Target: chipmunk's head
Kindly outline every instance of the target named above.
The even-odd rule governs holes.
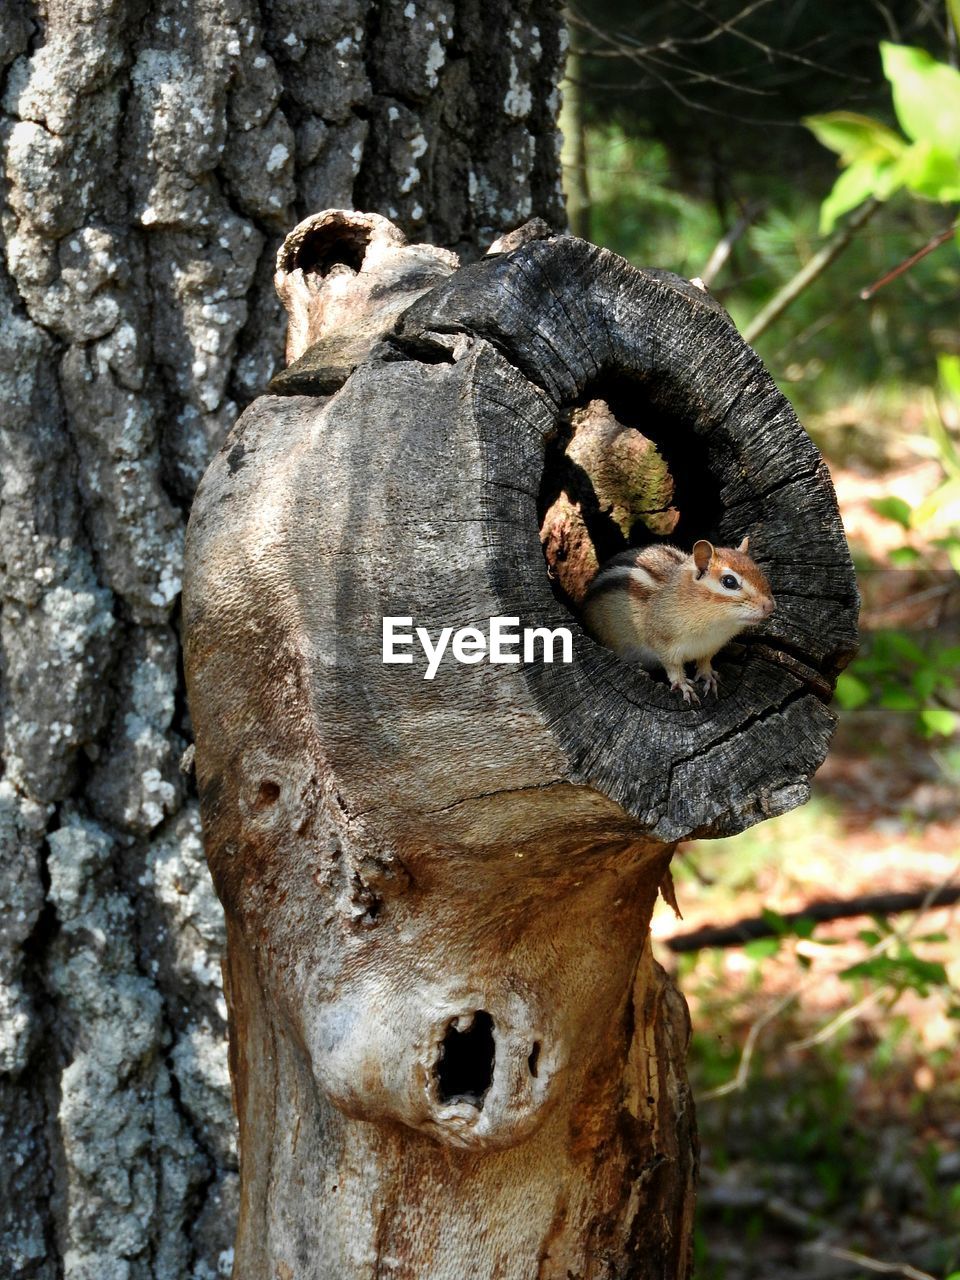
[[[767,577],[748,553],[749,539],[745,537],[737,549],[714,547],[709,541],[700,540],[693,546],[694,581],[705,594],[705,599],[729,616],[735,617],[742,627],[762,621],[774,611],[775,603]]]

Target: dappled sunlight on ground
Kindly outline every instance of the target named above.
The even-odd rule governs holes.
[[[788,936],[675,957],[664,947],[664,938],[704,923],[735,920],[768,909],[783,912],[819,898],[960,880],[957,846],[928,847],[926,830],[875,838],[868,848],[834,819],[805,824],[797,814],[766,824],[772,838],[765,859],[757,846],[747,852],[753,875],[734,893],[720,885],[720,898],[682,869],[677,875],[682,924],[663,906],[657,910],[655,954],[673,970],[690,1005],[694,1031],[690,1064],[703,1146],[698,1280],[816,1280],[869,1274],[826,1249],[854,1250],[874,1259],[899,1260],[938,1280],[960,1267],[960,1020],[960,908],[899,915],[883,926],[864,916],[818,924],[810,938]],[[706,843],[694,847],[701,872],[717,871]],[[722,857],[735,859],[736,841],[729,841]]]
[[[947,534],[950,526],[949,513],[941,513],[924,532],[923,538],[906,531],[894,521],[879,518],[870,503],[892,496],[902,498],[914,509],[935,491],[942,479],[942,470],[937,460],[913,457],[908,459],[892,473],[888,471],[880,472],[864,467],[829,465],[842,515],[846,535],[854,551],[864,553],[881,565],[889,552],[906,544],[922,548],[931,538]]]
[[[838,731],[807,805],[727,840],[693,842],[677,853],[674,875],[682,922],[661,902],[653,920],[654,953],[676,976],[690,1006],[694,1031],[690,1063],[703,1145],[697,1280],[846,1280],[871,1274],[870,1262],[899,1262],[907,1268],[892,1274],[941,1280],[960,1269],[960,905],[873,919],[867,914],[789,928],[780,918],[819,901],[960,886],[960,749],[956,737],[924,736],[914,714],[869,705],[841,712]],[[666,941],[704,926],[730,924],[766,914],[780,934],[737,946],[673,955]],[[902,544],[903,531],[871,510],[872,487],[863,486],[863,508],[847,526],[872,555]],[[911,571],[861,576],[868,607],[880,619],[898,598],[926,588]],[[949,592],[956,592],[955,575],[942,574]]]

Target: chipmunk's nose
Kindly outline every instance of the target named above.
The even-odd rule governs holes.
[[[773,613],[776,607],[775,599],[771,596],[766,599],[763,606],[764,616],[767,617]]]

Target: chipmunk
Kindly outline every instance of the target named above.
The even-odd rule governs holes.
[[[700,701],[693,682],[686,675],[684,663],[695,660],[697,678],[703,682],[704,694],[717,691],[719,677],[710,664],[713,656],[738,633],[769,616],[776,606],[766,576],[747,553],[749,539],[745,537],[737,549],[717,548],[704,539],[696,542],[690,555],[671,545],[656,545],[624,551],[604,564],[591,582],[583,602],[583,618],[593,637],[622,657],[665,669],[672,690],[680,692],[685,702]]]

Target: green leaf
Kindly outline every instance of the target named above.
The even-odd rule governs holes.
[[[796,919],[793,925],[793,931],[798,938],[807,939],[812,937],[816,928],[816,920],[806,916],[801,916]]]
[[[938,376],[944,392],[950,396],[960,404],[960,355],[940,355],[937,360]]]
[[[820,216],[820,233],[827,234],[833,229],[839,218],[872,197],[882,200],[886,199],[898,186],[895,172],[897,165],[895,161],[887,157],[880,160],[864,158],[852,164],[840,175],[831,191],[821,205]]]
[[[945,414],[938,401],[939,416],[930,422],[930,433],[936,448],[938,457],[945,469],[954,476],[960,476],[960,449],[944,424]],[[941,371],[941,385],[949,398],[955,401],[956,406],[960,410],[960,394],[947,389],[948,385]]]
[[[922,555],[916,548],[909,546],[904,546],[891,550],[888,554],[888,559],[895,568],[908,568],[913,566],[923,559]]]
[[[903,953],[896,958],[901,965],[905,974],[909,975],[916,983],[944,986],[949,985],[949,979],[945,965],[941,962],[929,961],[917,956],[911,951],[905,948]]]
[[[941,202],[948,202],[960,199],[960,163],[956,154],[945,151],[924,139],[915,143],[902,156],[896,166],[896,177],[900,183],[916,194]]]
[[[898,523],[906,529],[911,528],[912,508],[904,499],[894,496],[872,500],[870,505],[875,512],[882,516]]]
[[[930,986],[948,986],[948,976],[944,965],[938,962],[927,961],[917,956],[907,948],[902,948],[896,956],[881,955],[857,963],[841,971],[840,976],[846,979],[866,978],[899,990],[909,989],[917,991],[921,996],[927,996]]]
[[[922,668],[913,674],[912,681],[913,689],[919,699],[924,701],[930,698],[939,682],[940,678],[935,667],[931,664]]]
[[[907,148],[902,137],[876,119],[855,113],[842,111],[828,113],[804,118],[803,122],[814,134],[820,143],[840,156],[841,162],[845,165],[864,157],[879,159],[884,156],[899,157]]]
[[[778,936],[783,937],[787,935],[790,931],[789,925],[783,915],[769,908],[763,908],[761,911],[761,917],[770,929],[772,929]]]
[[[949,154],[960,154],[960,73],[944,63],[939,62],[923,49],[883,42],[880,46],[884,73],[892,85],[894,105],[898,120],[906,135],[914,140],[925,140]]]
[[[886,649],[891,654],[905,661],[922,664],[927,662],[927,656],[923,649],[908,635],[901,631],[891,630],[886,633],[884,637]]]
[[[939,487],[919,504],[914,514],[914,523],[919,526],[932,519],[947,507],[960,500],[960,478],[951,478]]]
[[[843,671],[838,677],[836,687],[836,697],[839,704],[844,710],[854,710],[864,705],[870,699],[870,690],[868,685],[856,676]]]
[[[951,736],[957,729],[960,719],[956,713],[946,708],[934,707],[923,708],[920,714],[920,719],[926,733],[932,736]]]
[[[881,706],[888,710],[899,712],[910,712],[917,709],[917,700],[914,694],[908,690],[896,685],[891,685],[882,692],[879,701]]]
[[[780,938],[760,938],[746,943],[743,949],[745,954],[752,960],[759,961],[771,957],[779,951],[781,943]]]

